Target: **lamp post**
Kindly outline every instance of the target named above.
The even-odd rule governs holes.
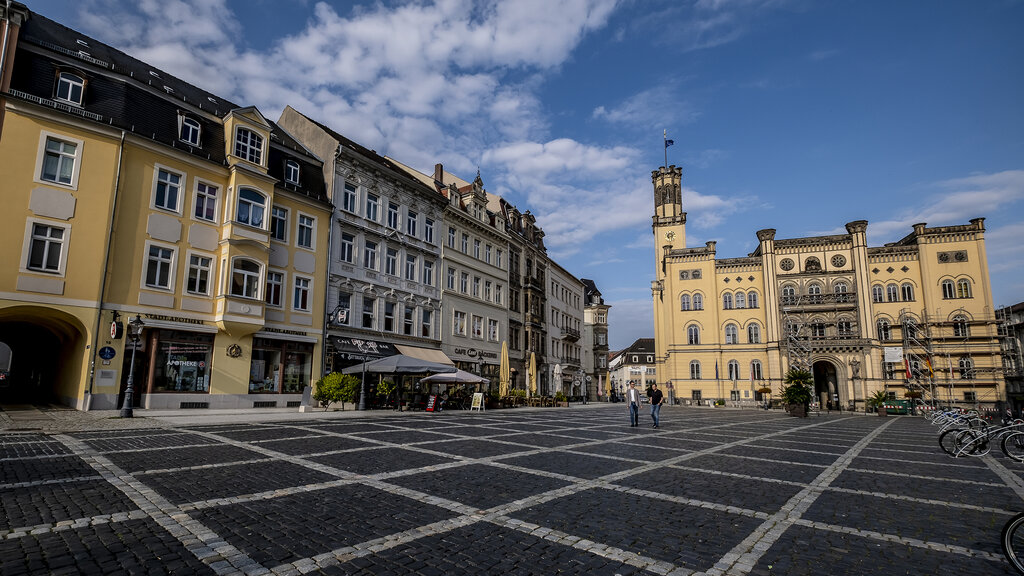
[[[121,418],[133,418],[133,397],[134,363],[137,347],[144,325],[138,313],[135,318],[128,322],[129,337],[132,344],[132,353],[129,371],[123,404],[119,414]]]

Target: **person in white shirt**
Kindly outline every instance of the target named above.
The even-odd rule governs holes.
[[[630,382],[629,385],[626,396],[626,400],[629,410],[631,427],[638,427],[639,409],[641,401],[640,392],[636,388],[634,382]]]

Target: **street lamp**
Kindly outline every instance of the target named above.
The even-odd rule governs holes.
[[[587,396],[586,375],[584,370],[581,367],[577,372],[577,378],[583,394],[583,404],[587,404]]]
[[[132,344],[132,354],[123,405],[120,411],[120,418],[133,418],[133,397],[134,363],[137,346],[141,336],[144,324],[138,313],[135,318],[128,322],[128,335]]]

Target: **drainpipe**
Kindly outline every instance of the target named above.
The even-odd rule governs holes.
[[[88,391],[90,399],[89,403],[91,406],[91,397],[94,385],[96,348],[102,323],[103,304],[105,299],[105,292],[111,247],[115,228],[114,223],[121,177],[124,146],[126,134],[122,129],[118,151],[118,159],[115,177],[115,183],[113,197],[110,210],[110,233],[107,240],[100,283],[99,309],[91,348],[90,369]]]

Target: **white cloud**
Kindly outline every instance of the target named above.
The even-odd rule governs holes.
[[[967,219],[1000,213],[1010,205],[1024,200],[1024,170],[1011,170],[990,174],[978,174],[967,177],[931,183],[927,188],[943,190],[923,197],[918,196],[918,202],[911,208],[903,209],[898,217],[871,223],[867,231],[872,238],[872,244],[893,241],[909,233],[913,224],[923,222],[932,226],[965,223]]]
[[[592,112],[592,118],[602,119],[615,124],[621,124],[640,129],[661,129],[693,123],[699,118],[700,113],[681,97],[677,83],[671,82],[635,94],[611,109],[601,105]]]

